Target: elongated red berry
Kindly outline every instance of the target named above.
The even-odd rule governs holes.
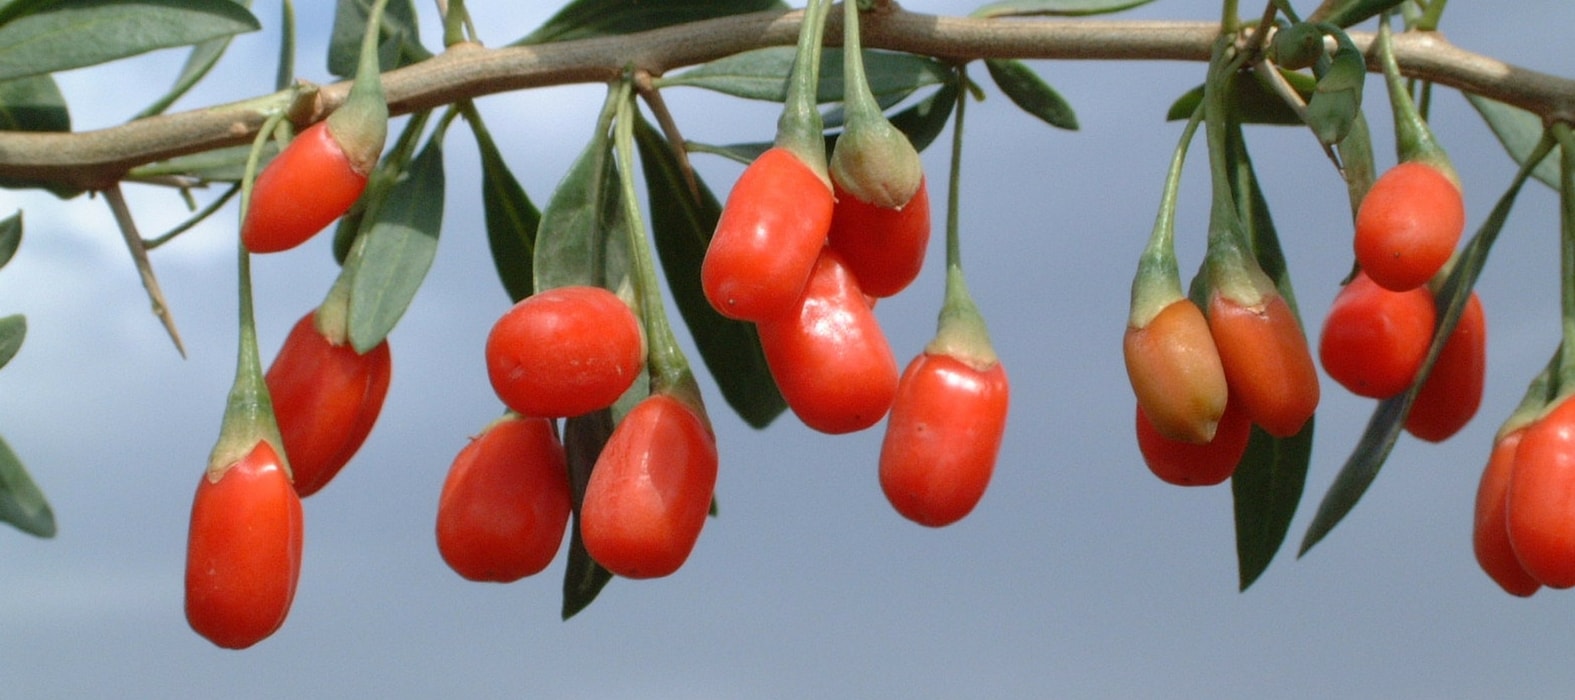
[[[837,199],[826,244],[838,251],[859,282],[861,290],[875,297],[889,297],[905,289],[918,275],[922,268],[931,231],[930,206],[926,183],[921,179],[919,187],[911,199],[897,208],[889,208],[862,200],[838,186],[834,186]]]
[[[1433,442],[1440,442],[1454,435],[1472,419],[1480,406],[1484,391],[1486,364],[1486,318],[1479,298],[1474,291],[1418,393],[1405,422],[1406,431],[1419,438]]]
[[[462,577],[478,581],[510,582],[540,572],[553,560],[563,540],[571,509],[569,480],[564,450],[549,419],[512,415],[494,423],[467,444],[456,457],[445,480],[439,500],[436,522],[436,543],[445,562]]]
[[[1004,433],[1009,403],[1009,384],[1004,368],[998,361],[981,368],[946,354],[920,353],[903,372],[884,435],[879,460],[880,485],[887,499],[901,515],[924,526],[939,527],[954,523],[969,514],[980,501],[991,479]]]
[[[1136,433],[1138,446],[1146,464],[1152,473],[1167,483],[1183,486],[1207,486],[1220,483],[1230,478],[1244,455],[1250,438],[1252,423],[1245,412],[1233,403],[1227,406],[1210,441],[1203,444],[1171,439],[1158,431],[1143,408],[1139,406],[1136,413]]]
[[[314,124],[297,135],[258,175],[241,231],[242,239],[248,250],[257,254],[284,251],[300,245],[345,213],[365,190],[369,170],[358,169],[332,134],[326,121]]]
[[[185,575],[185,615],[193,629],[218,646],[233,649],[246,648],[273,634],[283,623],[291,606],[299,577],[303,537],[303,509],[277,452],[263,440],[240,460],[217,474],[206,470],[198,485],[191,514]]]
[[[650,578],[670,575],[680,568],[694,548],[708,513],[717,476],[718,460],[714,436],[692,408],[669,394],[655,394],[637,404],[616,427],[597,460],[587,485],[580,513],[580,533],[588,554],[611,572],[629,578]]]
[[[898,386],[898,371],[889,343],[856,281],[836,252],[827,248],[820,256],[810,281],[795,309],[787,314],[760,322],[758,328],[767,364],[789,408],[810,428],[835,435],[869,428],[885,416],[891,405]]]
[[[1317,372],[1308,349],[1306,339],[1289,306],[1279,294],[1267,293],[1259,305],[1245,306],[1215,291],[1211,298],[1208,319],[1228,382],[1231,403],[1239,402],[1251,420],[1275,437],[1288,437],[1297,433],[1316,410],[1320,395]]]
[[[606,289],[588,286],[569,286],[545,290],[520,301],[498,320],[486,340],[485,355],[489,380],[502,402],[521,415],[547,417],[572,417],[610,406],[628,389],[643,370],[647,348],[640,322],[628,304]]]
[[[1530,576],[1550,588],[1564,589],[1575,586],[1575,401],[1567,397],[1527,427],[1515,453],[1507,490],[1505,509],[1507,534],[1517,558]]]
[[[317,326],[315,311],[301,318],[292,329],[266,375],[284,448],[293,469],[295,491],[304,498],[320,490],[342,469],[365,442],[379,415],[391,381],[391,353],[386,339],[364,355],[356,352],[348,342],[332,343]]]
[[[1436,311],[1432,294],[1423,286],[1397,293],[1379,286],[1364,273],[1358,273],[1336,296],[1325,319],[1319,346],[1319,358],[1328,375],[1356,395],[1383,399],[1399,394],[1412,384],[1426,356],[1435,325]]]
[[[1127,327],[1123,341],[1123,354],[1130,382],[1138,401],[1154,429],[1171,440],[1202,444],[1211,441],[1228,402],[1227,382],[1219,354],[1202,311],[1190,299],[1180,298],[1167,305],[1142,328]]]
[[[1473,551],[1480,566],[1490,578],[1508,593],[1521,597],[1530,596],[1541,588],[1541,584],[1527,572],[1516,555],[1508,535],[1506,510],[1508,489],[1517,450],[1524,433],[1523,429],[1513,431],[1497,439],[1482,475],[1476,497],[1473,530]]]
[[[833,192],[824,179],[786,148],[770,148],[747,167],[730,192],[702,264],[701,276],[704,295],[718,312],[731,318],[758,321],[788,312],[800,296],[828,234],[833,211]]]
[[[1363,198],[1356,217],[1354,247],[1357,260],[1363,270],[1379,285],[1391,290],[1402,291],[1422,286],[1437,273],[1453,254],[1464,228],[1465,218],[1463,199],[1457,184],[1433,166],[1418,162],[1401,162],[1382,175]]]

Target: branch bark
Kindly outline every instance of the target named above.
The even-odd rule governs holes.
[[[611,81],[630,66],[656,74],[756,48],[794,44],[802,12],[771,11],[692,23],[633,35],[494,49],[461,45],[433,59],[383,75],[392,114],[403,114],[485,95],[544,86]],[[926,15],[894,9],[873,19],[863,32],[866,47],[902,51],[959,61],[987,58],[1074,60],[1151,60],[1206,61],[1219,25],[1196,22],[1100,21],[1045,19],[979,19]],[[248,142],[270,112],[292,108],[293,93],[283,92],[238,103],[149,118],[106,129],[71,133],[0,133],[0,177],[84,189],[103,189],[119,181],[132,167],[168,158]],[[1404,74],[1522,107],[1554,122],[1575,119],[1575,80],[1515,66],[1458,48],[1436,33],[1405,33],[1394,38],[1396,58]],[[308,122],[322,118],[344,99],[349,83],[322,86],[298,118]],[[826,40],[834,44],[841,41],[840,21],[833,17]],[[1365,51],[1375,37],[1355,32],[1350,36]]]

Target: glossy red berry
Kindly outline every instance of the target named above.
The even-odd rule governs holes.
[[[827,248],[818,259],[809,283],[796,308],[784,315],[759,322],[758,329],[767,364],[788,406],[810,428],[833,435],[869,428],[887,414],[898,386],[898,370],[887,339],[855,279],[836,252]]]
[[[1484,391],[1486,364],[1486,328],[1485,314],[1478,295],[1473,292],[1433,366],[1418,393],[1405,422],[1406,431],[1424,440],[1440,442],[1454,435],[1472,419],[1480,406]]]
[[[315,324],[315,311],[301,318],[292,329],[266,375],[286,456],[290,459],[296,492],[304,498],[320,490],[342,469],[365,442],[379,415],[391,381],[391,355],[386,339],[364,355],[356,352],[348,342],[332,343]]]
[[[597,460],[587,484],[581,509],[579,527],[583,542],[590,557],[615,574],[629,578],[650,578],[670,575],[680,568],[693,550],[708,513],[718,472],[718,459],[714,435],[693,408],[668,394],[655,394],[638,403],[615,428]]]
[[[1123,340],[1123,353],[1128,376],[1139,405],[1152,422],[1152,427],[1169,439],[1201,444],[1211,441],[1227,404],[1228,392],[1224,370],[1207,321],[1202,312],[1190,299],[1182,298],[1168,304],[1142,328],[1127,327]]]
[[[1004,433],[1009,401],[1009,382],[1000,362],[979,368],[952,356],[922,353],[909,364],[901,377],[884,436],[879,459],[879,480],[886,498],[901,515],[924,526],[939,527],[954,523],[969,514],[979,502],[991,478]]]
[[[826,244],[837,250],[865,293],[875,297],[889,297],[906,288],[921,272],[931,231],[930,206],[926,183],[921,178],[919,186],[910,200],[899,208],[889,208],[861,200],[838,185],[834,186],[836,201]]]
[[[1228,383],[1231,403],[1238,403],[1251,420],[1275,437],[1288,437],[1296,434],[1316,410],[1320,395],[1317,373],[1300,326],[1285,300],[1277,294],[1268,294],[1259,305],[1245,306],[1216,292],[1211,298],[1208,316],[1210,329],[1218,350]]]
[[[1325,319],[1319,346],[1319,358],[1328,375],[1357,396],[1383,399],[1399,394],[1412,384],[1426,356],[1436,322],[1436,310],[1432,294],[1423,286],[1399,292],[1380,287],[1364,273],[1358,273],[1336,296]]]
[[[1515,554],[1527,573],[1545,586],[1561,589],[1575,586],[1575,401],[1566,398],[1526,428],[1516,451],[1507,489],[1505,509],[1507,534]]]
[[[242,239],[249,252],[266,253],[288,250],[303,243],[347,211],[366,189],[368,172],[357,168],[324,121],[314,124],[301,132],[258,174],[241,231]]]
[[[1530,596],[1541,588],[1541,584],[1529,574],[1516,556],[1508,534],[1506,510],[1508,489],[1517,450],[1524,433],[1523,429],[1513,431],[1497,440],[1481,477],[1476,497],[1473,530],[1473,551],[1480,566],[1499,586],[1512,595],[1523,597]]]
[[[440,495],[436,523],[436,543],[445,562],[462,577],[478,581],[510,582],[540,572],[553,560],[563,540],[572,506],[565,453],[550,419],[510,415],[490,426],[460,451],[449,470]]]
[[[1249,441],[1252,423],[1243,409],[1232,403],[1227,405],[1212,439],[1201,444],[1171,439],[1158,431],[1140,405],[1136,412],[1136,433],[1138,446],[1146,464],[1152,473],[1167,483],[1183,486],[1206,486],[1218,484],[1230,478],[1244,455]]]
[[[541,291],[519,302],[497,321],[487,339],[485,353],[489,379],[498,396],[511,409],[523,415],[545,417],[572,417],[610,406],[631,386],[644,367],[646,348],[640,322],[628,305],[607,289],[587,286],[568,286]]]
[[[829,185],[818,174],[785,147],[770,148],[747,167],[730,192],[702,263],[701,277],[704,294],[716,311],[730,318],[758,321],[787,312],[801,295],[819,253],[825,243],[833,213],[833,194]]]
[[[1357,260],[1363,270],[1379,285],[1391,290],[1402,291],[1422,286],[1437,273],[1453,254],[1464,228],[1465,218],[1463,199],[1457,184],[1433,166],[1417,162],[1402,162],[1382,175],[1363,198],[1356,217],[1354,247]]]
[[[235,649],[250,647],[278,630],[289,612],[298,581],[302,555],[303,513],[301,502],[277,453],[267,442],[258,442],[246,456],[219,474],[205,472],[198,485],[192,507],[185,575],[185,613],[191,628],[220,647]]]

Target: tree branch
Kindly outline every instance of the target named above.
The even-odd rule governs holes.
[[[794,44],[802,12],[773,11],[691,23],[633,35],[494,49],[462,44],[439,57],[383,75],[392,114],[403,114],[480,96],[543,86],[614,81],[630,66],[655,74],[756,48]],[[1218,25],[1195,22],[1097,21],[1046,19],[978,19],[925,15],[898,10],[880,13],[864,30],[864,45],[961,61],[984,58],[1207,61]],[[132,167],[168,158],[248,142],[270,112],[291,108],[294,93],[284,92],[239,103],[149,118],[106,129],[73,133],[0,133],[0,177],[84,189],[104,189],[122,178]],[[1395,37],[1395,56],[1404,74],[1518,106],[1552,121],[1575,119],[1575,81],[1519,67],[1458,48],[1435,33],[1406,33]],[[298,118],[311,122],[321,118],[343,101],[349,83],[323,86]],[[829,44],[841,41],[840,21],[833,19],[826,34]],[[1372,34],[1354,33],[1350,37],[1365,51],[1373,39]]]

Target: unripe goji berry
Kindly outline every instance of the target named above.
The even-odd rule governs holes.
[[[1435,326],[1436,310],[1432,294],[1423,286],[1399,292],[1380,287],[1365,273],[1358,273],[1336,296],[1325,319],[1319,345],[1319,358],[1328,375],[1357,396],[1383,399],[1399,394],[1412,384],[1425,358]]]
[[[1356,217],[1354,245],[1356,258],[1361,267],[1378,285],[1391,290],[1402,291],[1421,286],[1434,276],[1450,258],[1464,229],[1465,217],[1463,199],[1458,185],[1432,165],[1416,162],[1401,162],[1382,175],[1363,198]]]
[[[524,416],[571,417],[608,407],[631,386],[644,367],[646,346],[639,319],[625,302],[608,290],[589,286],[568,286],[541,291],[517,303],[496,322],[486,341],[485,353],[489,379],[498,396],[510,408]]]
[[[562,542],[572,506],[565,453],[550,419],[510,415],[487,427],[460,451],[450,468],[441,491],[436,518],[436,539],[442,559],[457,573],[470,580],[508,582],[540,572],[552,561]]]
[[[1138,403],[1151,422],[1153,428],[1169,439],[1198,444],[1209,443],[1226,408],[1228,393],[1224,370],[1206,319],[1195,303],[1183,297],[1166,306],[1142,328],[1127,327],[1123,341],[1123,351],[1127,372]]]
[[[1265,294],[1257,306],[1245,306],[1216,292],[1211,297],[1208,315],[1210,330],[1219,353],[1229,389],[1231,403],[1239,402],[1251,421],[1275,437],[1288,437],[1297,433],[1316,410],[1320,395],[1317,372],[1308,349],[1306,339],[1286,301],[1276,293]]]
[[[798,305],[787,314],[759,322],[758,329],[767,364],[787,404],[806,425],[818,431],[837,434],[869,428],[887,414],[896,392],[898,381],[897,365],[885,335],[852,274],[835,251],[824,249]]]
[[[926,184],[921,180],[918,190],[906,203],[897,208],[888,208],[862,200],[834,184],[837,199],[826,244],[838,251],[859,282],[863,292],[875,297],[893,296],[912,283],[922,269],[931,230],[929,201]]]
[[[766,151],[747,167],[730,192],[702,263],[701,275],[704,294],[718,312],[731,318],[758,321],[787,312],[801,295],[820,251],[825,243],[833,213],[833,192],[825,180],[790,150],[776,146]]]
[[[641,401],[617,424],[593,467],[581,505],[579,527],[582,540],[592,558],[611,572],[629,578],[650,578],[670,575],[683,565],[694,548],[709,511],[719,464],[714,437],[694,409],[670,395],[658,393]]]
[[[901,515],[924,526],[941,527],[962,519],[978,504],[991,479],[1004,433],[1009,401],[1009,384],[1004,368],[998,361],[982,367],[948,355],[923,352],[910,363],[902,375],[884,435],[879,460],[879,480],[886,498]]]
[[[328,128],[327,122],[318,122],[299,133],[258,175],[241,231],[242,240],[249,251],[256,253],[278,252],[297,247],[345,213],[365,190],[369,171],[357,169]]]
[[[1136,433],[1139,450],[1151,472],[1167,483],[1183,486],[1206,486],[1220,483],[1231,477],[1244,454],[1250,437],[1252,423],[1245,412],[1232,402],[1226,408],[1210,441],[1202,444],[1172,439],[1159,432],[1144,409],[1139,405],[1136,414]]]
[[[1471,421],[1481,403],[1485,383],[1486,343],[1485,313],[1477,293],[1472,292],[1441,352],[1420,388],[1404,425],[1406,431],[1424,440],[1439,442],[1451,437]]]
[[[242,459],[218,473],[206,470],[198,485],[192,507],[185,574],[185,613],[191,628],[218,646],[235,649],[247,648],[274,633],[284,622],[292,603],[299,577],[303,537],[303,513],[301,502],[275,449],[265,441],[260,441]]]
[[[1530,596],[1540,589],[1541,584],[1527,572],[1515,553],[1508,535],[1506,509],[1508,488],[1518,447],[1525,431],[1520,428],[1500,437],[1496,441],[1480,480],[1475,502],[1473,533],[1473,552],[1483,571],[1508,593],[1521,597]]]
[[[386,339],[363,356],[347,342],[333,343],[316,325],[317,312],[306,314],[295,324],[267,373],[266,380],[272,399],[285,452],[289,457],[297,493],[304,498],[323,488],[359,450],[376,422],[391,381],[391,353]]]
[[[1517,559],[1531,577],[1551,588],[1575,587],[1575,401],[1566,397],[1526,429],[1516,450],[1507,489],[1505,509],[1507,533]]]

